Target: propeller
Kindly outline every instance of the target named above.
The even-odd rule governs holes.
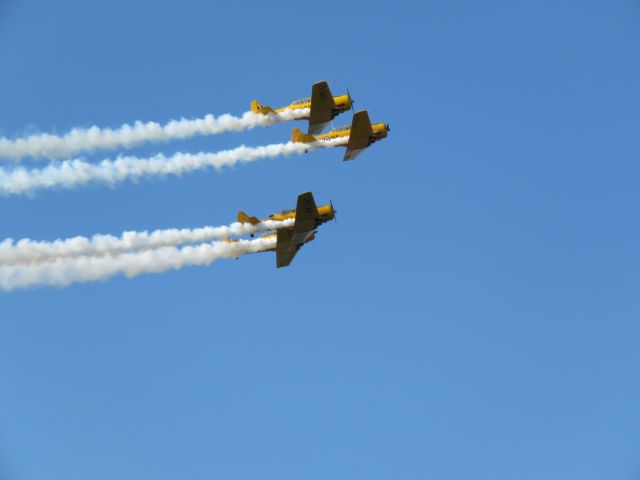
[[[348,96],[351,106],[352,113],[355,113],[354,108],[353,106],[354,102],[350,94],[350,92],[348,88],[347,87],[347,92]]]
[[[337,213],[337,209],[336,211],[333,205],[332,200],[330,200],[330,204],[332,211],[334,214],[334,220],[337,225],[337,218],[335,214]]]
[[[390,127],[388,123],[387,122],[386,127],[387,132],[390,132]]]

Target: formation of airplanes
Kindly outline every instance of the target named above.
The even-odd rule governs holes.
[[[305,192],[298,196],[296,208],[282,211],[271,215],[263,220],[253,216],[249,216],[243,211],[238,212],[237,218],[239,222],[248,223],[255,225],[266,220],[276,220],[281,221],[289,219],[294,219],[293,225],[263,234],[260,238],[271,238],[276,237],[276,247],[265,251],[276,251],[276,268],[288,266],[303,245],[315,239],[315,235],[319,226],[335,218],[336,211],[332,204],[317,207],[312,192]]]
[[[314,135],[321,133],[332,120],[338,115],[352,108],[353,102],[349,93],[345,95],[333,96],[326,81],[316,82],[312,87],[312,93],[311,97],[293,101],[290,105],[275,110],[270,107],[261,105],[260,103],[254,100],[251,104],[251,111],[255,113],[266,114],[275,114],[290,110],[309,109],[309,115],[302,118],[308,119],[309,123],[308,133]]]
[[[276,114],[289,110],[308,109],[309,113],[300,119],[308,120],[307,134],[295,127],[292,131],[292,142],[309,144],[344,139],[344,142],[336,142],[336,146],[345,146],[346,150],[343,160],[353,160],[374,143],[387,137],[390,130],[389,125],[385,123],[371,124],[367,110],[355,112],[350,125],[334,128],[324,134],[323,132],[335,117],[353,108],[353,101],[349,93],[333,97],[327,81],[316,82],[312,87],[311,97],[293,101],[290,105],[276,109],[264,105],[254,100],[251,104],[251,112],[265,115]],[[244,223],[250,223],[254,225],[266,220],[283,220],[294,219],[293,225],[264,233],[261,238],[276,238],[276,246],[263,251],[275,251],[277,268],[288,266],[302,246],[314,240],[319,226],[335,218],[336,212],[332,203],[318,207],[311,192],[305,192],[298,196],[296,208],[282,211],[263,219],[248,215],[242,211],[238,212],[237,221]],[[231,242],[237,240],[226,239]]]
[[[309,115],[302,118],[308,120],[308,130],[306,134],[295,127],[292,132],[292,142],[299,143],[310,143],[324,141],[330,141],[343,138],[347,141],[342,145],[347,147],[343,160],[353,160],[361,153],[375,142],[386,137],[390,130],[389,125],[384,123],[371,124],[367,110],[362,110],[354,113],[351,125],[334,128],[325,134],[321,134],[336,116],[353,108],[353,101],[349,93],[337,96],[333,96],[327,82],[322,81],[313,84],[311,97],[294,101],[289,105],[275,110],[254,100],[251,104],[252,112],[266,115],[279,113],[288,110],[309,109]]]
[[[368,113],[365,109],[354,114],[352,124],[348,126],[338,127],[333,129],[325,134],[318,136],[303,133],[300,129],[294,128],[292,132],[292,142],[299,143],[309,143],[323,141],[330,141],[343,138],[348,139],[346,144],[339,144],[346,147],[346,151],[343,160],[353,160],[367,148],[377,141],[385,138],[390,130],[388,124],[381,123],[371,124]]]

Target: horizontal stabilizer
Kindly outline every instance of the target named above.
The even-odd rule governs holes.
[[[292,140],[290,140],[294,143],[310,143],[316,141],[316,138],[311,135],[306,134],[301,131],[300,129],[296,128],[295,127],[292,131]]]
[[[248,216],[245,212],[241,211],[239,212],[238,213],[237,218],[238,222],[243,223],[249,223],[253,225],[260,223],[260,221],[257,217],[253,216]]]
[[[254,101],[251,102],[251,111],[254,113],[263,114],[267,115],[268,114],[274,114],[278,113],[274,111],[271,107],[262,105],[258,102],[254,100]]]

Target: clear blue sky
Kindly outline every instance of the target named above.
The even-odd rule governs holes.
[[[64,132],[75,126],[118,126],[124,122],[244,112],[253,98],[277,106],[308,95],[312,82],[327,79],[337,94],[349,88],[359,108],[369,108],[372,120],[390,122],[392,134],[354,162],[342,163],[340,150],[262,161],[222,173],[208,172],[107,188],[102,186],[0,199],[0,237],[47,239],[145,229],[229,224],[239,208],[260,216],[294,205],[297,193],[311,189],[320,203],[332,199],[339,211],[337,224],[327,224],[288,269],[276,270],[270,253],[155,275],[0,294],[0,478],[11,480],[166,480],[487,479],[637,479],[640,475],[640,253],[639,203],[640,3],[635,0],[474,0],[322,3],[276,2],[0,0],[0,135],[14,137],[33,131]],[[138,148],[139,155],[273,143],[289,138],[292,123],[266,129]]]

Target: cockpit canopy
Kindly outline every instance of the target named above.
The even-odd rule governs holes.
[[[309,97],[310,98],[306,98],[298,100],[297,100],[291,103],[291,105],[299,105],[309,103],[311,102],[311,98]]]

